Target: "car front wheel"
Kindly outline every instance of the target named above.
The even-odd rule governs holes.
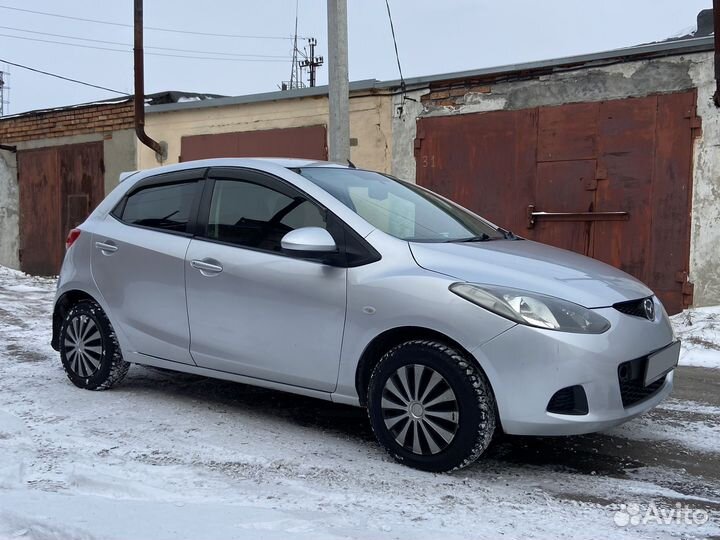
[[[77,387],[92,390],[105,390],[120,382],[127,374],[130,364],[123,360],[120,348],[110,322],[100,306],[93,301],[86,300],[75,304],[66,314],[61,324],[59,344],[62,363],[68,377]]]
[[[415,468],[435,472],[442,472],[465,467],[473,462],[486,450],[492,439],[496,425],[495,402],[489,383],[479,367],[457,350],[440,342],[419,340],[404,342],[393,348],[384,355],[373,371],[368,390],[368,412],[373,430],[377,438],[390,454],[399,461]]]

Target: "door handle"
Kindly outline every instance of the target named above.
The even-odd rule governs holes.
[[[629,212],[619,211],[579,212],[551,212],[537,211],[535,205],[529,205],[526,212],[527,220],[527,229],[533,229],[538,219],[545,221],[579,222],[598,221],[628,221],[630,217]]]
[[[199,270],[202,275],[208,276],[215,275],[223,271],[223,267],[217,261],[211,262],[206,261],[208,260],[192,260],[190,264],[193,269]]]
[[[118,247],[114,243],[97,241],[95,243],[95,247],[103,252],[103,254],[108,255],[117,251]]]

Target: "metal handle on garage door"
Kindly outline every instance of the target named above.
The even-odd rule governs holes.
[[[552,212],[538,211],[534,205],[528,205],[527,210],[527,228],[530,229],[534,228],[536,221],[540,219],[547,221],[582,222],[589,221],[628,221],[630,216],[628,212]]]

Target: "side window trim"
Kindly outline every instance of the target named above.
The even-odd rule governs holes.
[[[261,171],[239,167],[214,167],[207,171],[205,183],[199,205],[195,236],[198,240],[225,245],[238,249],[245,249],[289,258],[298,259],[296,256],[278,252],[250,247],[214,239],[208,236],[209,216],[213,193],[216,180],[234,180],[255,183],[278,191],[292,198],[302,196],[314,204],[325,213],[328,231],[336,240],[339,250],[334,266],[351,267],[366,265],[381,259],[381,255],[347,224],[330,210],[311,196],[298,188],[282,179]],[[346,253],[347,236],[351,236],[354,242],[362,246],[366,254],[353,260],[349,259]],[[322,261],[307,259],[301,259],[322,264],[329,264]]]
[[[216,167],[209,170],[200,201],[195,238],[203,241],[225,245],[238,249],[244,249],[288,258],[297,259],[320,264],[329,264],[325,260],[303,259],[291,254],[243,245],[216,239],[209,237],[209,220],[213,194],[216,182],[221,180],[242,182],[255,184],[275,191],[290,198],[303,197],[316,206],[322,212],[326,219],[328,232],[336,239],[339,250],[334,266],[345,266],[344,235],[338,233],[342,230],[342,226],[338,226],[339,219],[323,205],[296,187],[291,185],[279,178],[261,171],[239,167]]]
[[[159,174],[147,177],[136,184],[124,195],[124,199],[145,188],[158,186],[168,184],[182,183],[192,181],[198,181],[207,178],[209,170],[207,167],[190,169]]]
[[[171,172],[148,177],[140,181],[129,190],[109,214],[115,219],[124,225],[178,236],[192,237],[196,234],[198,225],[198,216],[207,176],[210,169],[205,167]],[[128,199],[133,195],[145,189],[167,185],[183,184],[186,183],[196,183],[195,191],[191,205],[186,232],[176,231],[130,223],[123,220],[123,216]]]
[[[324,205],[314,199],[309,195],[293,185],[278,177],[262,171],[240,167],[215,167],[208,170],[207,178],[214,180],[231,180],[242,181],[256,184],[276,191],[290,198],[296,197],[299,195],[304,197],[324,211],[328,210]]]

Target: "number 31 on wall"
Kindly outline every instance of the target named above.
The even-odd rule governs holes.
[[[436,162],[435,155],[431,155],[431,156],[424,155],[423,157],[422,155],[422,167],[425,168],[429,167],[431,168],[435,168],[436,166]]]

